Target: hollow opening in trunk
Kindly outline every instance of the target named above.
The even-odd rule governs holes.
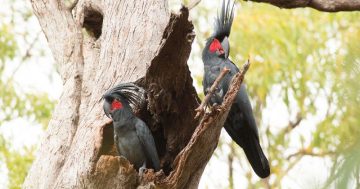
[[[103,19],[103,15],[99,12],[92,9],[85,9],[84,14],[84,19],[83,26],[88,34],[89,35],[97,40],[101,35],[102,31]]]
[[[118,156],[118,153],[114,144],[114,131],[112,122],[110,123],[105,125],[103,129],[103,136],[102,144],[100,150],[100,155],[109,155]]]
[[[145,106],[140,110],[135,110],[135,114],[146,123],[151,131],[154,138],[158,154],[160,159],[161,167],[166,175],[168,175],[171,171],[172,170],[171,166],[172,162],[164,161],[164,157],[166,153],[166,139],[164,138],[163,127],[157,124],[155,124],[153,119],[149,112],[147,111]],[[102,141],[99,154],[99,157],[103,155],[119,156],[119,154],[116,148],[114,141],[114,129],[112,121],[104,126],[102,134]]]

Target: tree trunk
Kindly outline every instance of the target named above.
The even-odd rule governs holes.
[[[179,15],[169,14],[166,0],[134,0],[130,1],[94,0],[79,0],[69,6],[59,0],[31,0],[34,11],[46,36],[59,70],[64,85],[62,94],[41,144],[36,158],[22,187],[39,189],[60,188],[149,188],[155,186],[161,188],[197,188],[202,173],[218,142],[220,131],[243,77],[239,74],[235,87],[230,88],[223,104],[200,120],[194,119],[195,109],[199,104],[199,99],[193,86],[187,63],[194,37],[193,26],[188,20],[188,9],[182,8]],[[105,91],[120,82],[135,82],[147,90],[147,105],[136,113],[149,125],[154,136],[161,161],[162,170],[154,174],[150,169],[143,177],[139,177],[137,172],[127,160],[117,155],[114,145],[112,122],[103,114],[101,97]]]

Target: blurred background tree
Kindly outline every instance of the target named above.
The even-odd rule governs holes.
[[[42,83],[36,83],[29,85],[22,81],[26,80],[33,81],[33,76],[42,79],[40,75],[45,75],[46,80],[51,81],[52,74],[44,74],[41,66],[52,67],[52,63],[42,62],[44,57],[51,57],[44,47],[45,40],[36,20],[31,11],[29,4],[25,4],[21,1],[5,0],[0,10],[0,171],[0,188],[20,188],[33,160],[36,147],[35,144],[39,142],[38,135],[38,130],[42,131],[48,124],[55,103],[54,99],[49,98],[48,93],[35,86]],[[55,68],[51,68],[52,72],[54,72]],[[36,69],[29,69],[30,66]],[[35,23],[37,27],[32,27]]]
[[[223,135],[215,154],[206,168],[200,187],[201,188],[359,188],[360,148],[360,112],[358,108],[360,104],[360,42],[360,13],[324,13],[309,9],[281,10],[274,6],[241,1],[237,3],[234,23],[230,38],[232,59],[240,67],[250,54],[252,66],[245,78],[259,126],[262,145],[271,163],[272,174],[269,179],[261,180],[253,173],[241,149],[232,143],[228,136]],[[51,57],[42,33],[28,3],[18,1],[6,0],[5,7],[0,9],[0,162],[1,175],[7,180],[1,180],[0,185],[9,188],[20,188],[34,155],[34,150],[39,139],[31,135],[35,132],[31,129],[42,124],[41,131],[48,124],[56,99],[61,90],[52,88],[58,85],[60,80],[52,63]],[[202,96],[202,71],[201,51],[206,39],[212,32],[213,20],[221,1],[202,1],[191,13],[197,35],[189,64],[195,80],[200,96]],[[22,78],[38,77],[42,67],[49,67],[43,74],[49,82],[45,83],[35,83],[29,87]],[[16,145],[15,140],[24,140],[23,135],[35,139],[35,144],[27,145]],[[16,120],[21,120],[26,124],[23,128]],[[175,0],[171,0],[172,7],[176,7]],[[35,85],[47,85],[40,89]],[[8,130],[12,130],[14,134],[10,136]],[[29,65],[33,68],[29,74]]]

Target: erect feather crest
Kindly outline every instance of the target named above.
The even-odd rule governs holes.
[[[211,36],[222,40],[225,36],[229,37],[233,20],[234,16],[234,10],[235,0],[230,10],[230,0],[228,0],[227,4],[225,4],[225,1],[227,0],[223,0],[221,12],[220,13],[215,20],[214,29],[215,30],[213,35]]]
[[[133,83],[120,83],[106,92],[103,96],[103,98],[111,97],[116,99],[121,98],[131,105],[133,107],[137,108],[141,108],[144,102],[145,98],[145,90],[141,87],[138,86]]]

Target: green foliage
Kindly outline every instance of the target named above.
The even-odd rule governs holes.
[[[20,189],[26,175],[31,164],[34,159],[34,147],[30,148],[25,148],[21,150],[23,151],[17,150],[10,150],[11,146],[12,145],[7,142],[6,142],[4,138],[0,134],[0,147],[1,151],[0,156],[0,160],[2,161],[4,160],[8,170],[9,184],[9,188],[14,189]]]
[[[7,23],[2,14],[0,14],[0,77],[0,127],[5,124],[17,119],[22,118],[28,120],[33,123],[40,123],[45,127],[49,121],[51,112],[54,107],[54,101],[48,98],[47,94],[30,93],[23,91],[19,84],[14,79],[12,74],[7,78],[5,73],[14,62],[16,57],[24,61],[28,60],[31,55],[27,54],[25,58],[21,56],[19,48],[16,41],[22,38],[27,38],[28,33],[19,34],[15,34],[14,29],[15,24],[14,20]],[[5,139],[2,132],[0,132],[0,163],[5,165],[8,171],[8,188],[20,188],[24,180],[28,170],[34,158],[34,152],[35,146],[30,147],[14,148],[9,139]],[[26,22],[32,15],[27,9],[21,12],[21,19]],[[14,18],[15,10],[11,8],[7,14]],[[11,126],[16,127],[16,125]]]
[[[20,117],[27,117],[42,124],[46,126],[49,120],[51,111],[54,107],[54,102],[49,99],[46,94],[19,93],[15,88],[15,83],[11,80],[7,80],[6,83],[0,81],[0,101],[2,105],[0,108],[0,111],[3,112],[3,117],[0,122],[10,121]]]
[[[348,50],[345,54],[343,66],[345,71],[339,83],[339,104],[344,105],[340,111],[338,120],[339,129],[335,129],[332,134],[337,133],[339,137],[338,151],[342,153],[335,157],[331,173],[329,178],[324,188],[328,187],[330,184],[334,184],[336,188],[354,188],[354,185],[357,189],[360,185],[360,141],[359,137],[360,131],[360,111],[359,107],[360,103],[360,86],[358,82],[360,79],[360,44],[355,41],[353,42],[350,40],[354,40],[360,36],[360,30],[358,29],[354,30],[350,29],[346,38],[347,42],[346,46]],[[352,25],[355,27],[359,27],[359,23],[358,25]],[[350,184],[355,181],[353,185]]]
[[[15,54],[15,50],[17,47],[14,37],[14,36],[10,34],[11,26],[7,25],[3,24],[5,25],[1,25],[0,30],[1,35],[0,40],[0,60],[2,65],[6,58],[14,58]],[[4,68],[3,64],[0,68],[1,73],[2,72]]]

